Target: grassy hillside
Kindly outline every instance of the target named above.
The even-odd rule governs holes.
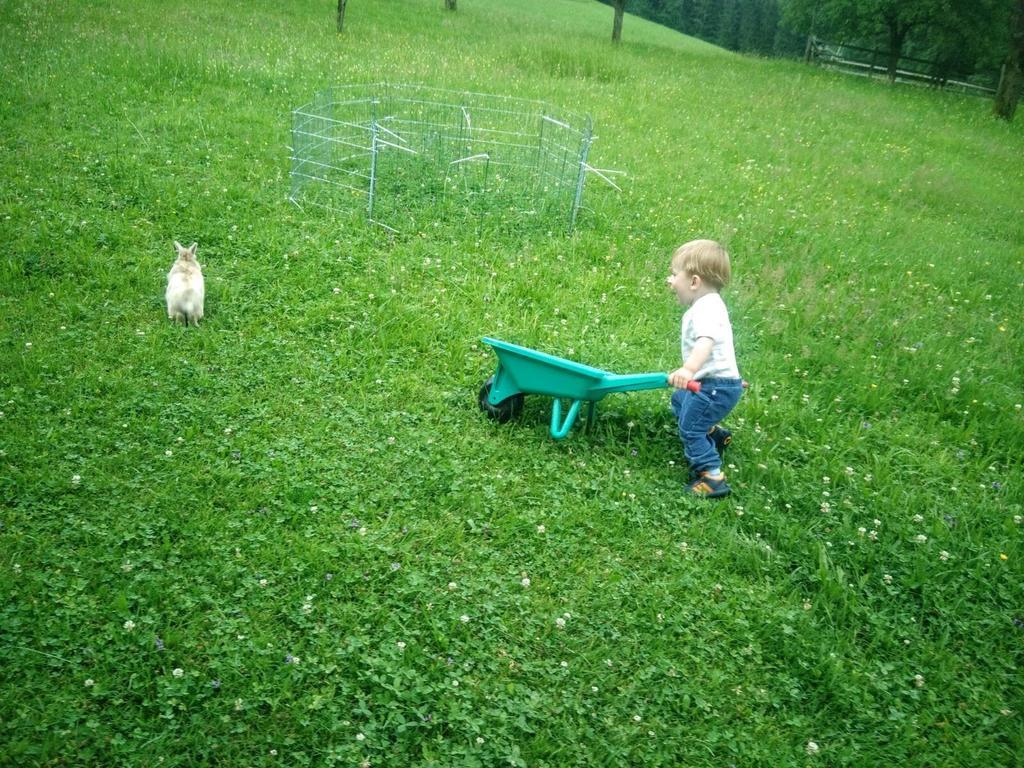
[[[465,0],[450,14],[439,0],[350,1],[344,35],[335,34],[332,2],[11,2],[0,6],[0,514],[0,763],[12,765],[568,765],[723,766],[1013,765],[1024,749],[1019,665],[1024,645],[1024,412],[1022,296],[1024,285],[1024,128],[993,121],[983,100],[835,76],[794,63],[743,58],[628,16],[621,47],[610,46],[611,9],[585,0]],[[591,179],[576,234],[488,218],[449,220],[398,235],[287,202],[290,110],[331,84],[401,82],[532,98],[594,116],[593,166],[624,171],[620,193]],[[663,286],[672,248],[696,236],[720,238],[731,249],[735,282],[726,293],[748,392],[735,413],[728,471],[735,494],[719,504],[689,501],[666,390],[615,395],[600,403],[597,424],[558,443],[548,436],[549,399],[529,397],[521,420],[499,427],[479,414],[475,393],[496,362],[479,338],[488,334],[624,374],[677,367],[679,310]],[[204,326],[186,330],[168,323],[162,296],[175,241],[198,241],[208,289]]]

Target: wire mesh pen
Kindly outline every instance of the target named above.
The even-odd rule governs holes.
[[[587,172],[594,172],[613,185],[606,172],[587,165],[593,138],[591,117],[555,109],[544,102],[419,86],[376,83],[335,87],[322,92],[310,103],[293,111],[290,200],[300,207],[312,205],[347,213],[365,212],[367,220],[392,231],[415,231],[430,221],[466,214],[482,217],[495,215],[521,223],[527,219],[573,231],[581,208]]]

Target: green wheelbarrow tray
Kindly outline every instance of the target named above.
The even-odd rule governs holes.
[[[538,394],[553,397],[550,435],[555,439],[562,439],[567,435],[577,417],[582,404],[589,403],[588,420],[592,420],[596,403],[610,393],[656,389],[669,386],[667,373],[650,373],[618,375],[524,347],[491,338],[485,337],[481,341],[492,347],[498,358],[498,366],[494,375],[480,388],[479,407],[492,418],[502,422],[507,421],[521,412],[524,394]],[[563,420],[562,399],[570,400],[571,404]]]

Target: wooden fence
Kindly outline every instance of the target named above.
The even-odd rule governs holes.
[[[897,62],[896,77],[897,82],[917,84],[930,87],[956,90],[975,95],[990,97],[995,93],[999,75],[995,73],[977,73],[968,77],[952,74],[934,60],[926,60],[902,55]],[[808,42],[807,60],[827,68],[867,77],[888,77],[888,52],[843,44],[831,43],[812,37]]]

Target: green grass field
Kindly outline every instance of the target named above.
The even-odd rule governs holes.
[[[334,33],[333,2],[8,2],[0,4],[0,677],[0,764],[15,766],[1012,766],[1024,755],[1024,524],[1024,313],[1024,123],[995,122],[984,100],[833,75],[795,63],[741,58],[628,16],[621,47],[610,46],[611,8],[582,0],[463,0],[452,14],[437,0],[352,0],[344,35]],[[621,194],[592,178],[576,232],[499,225],[490,219],[446,220],[400,236],[287,202],[290,110],[331,84],[405,82],[538,99],[594,116],[593,166],[626,171]],[[479,338],[488,334],[624,374],[678,367],[679,310],[663,285],[672,248],[694,237],[717,237],[731,249],[735,282],[726,293],[748,392],[731,419],[736,441],[726,457],[734,496],[718,503],[689,500],[666,390],[615,395],[600,403],[597,424],[558,443],[548,436],[549,399],[529,398],[520,421],[497,426],[478,412],[475,394],[496,360]],[[208,288],[202,328],[172,327],[162,298],[175,240],[198,243]]]

